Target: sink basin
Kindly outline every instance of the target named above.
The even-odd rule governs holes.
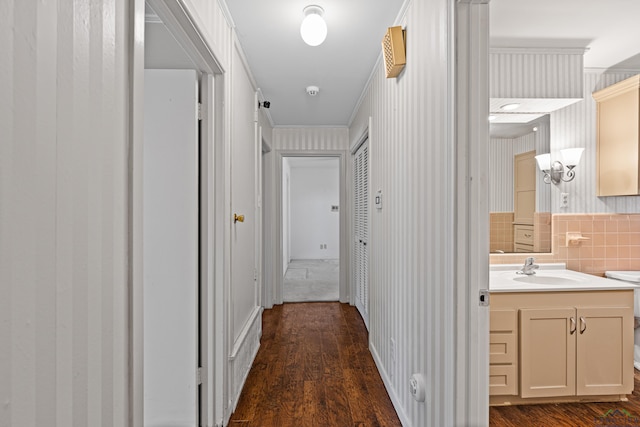
[[[556,285],[574,285],[582,282],[581,281],[569,278],[556,275],[540,275],[536,274],[530,276],[522,275],[513,278],[514,281],[519,282],[533,284]]]

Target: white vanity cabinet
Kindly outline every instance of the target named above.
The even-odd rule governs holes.
[[[516,357],[511,359],[516,367],[517,377],[507,381],[511,386],[517,384],[515,391],[504,387],[494,387],[497,378],[490,379],[490,400],[493,405],[506,404],[587,401],[612,401],[624,399],[633,391],[634,383],[633,356],[633,289],[604,291],[517,292],[491,294],[491,323],[505,312],[517,314],[517,327],[513,327],[518,344]],[[511,366],[490,353],[490,372],[499,372],[501,366]],[[504,327],[490,325],[491,344],[501,335],[505,335]]]

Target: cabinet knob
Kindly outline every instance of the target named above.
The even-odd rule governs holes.
[[[234,213],[234,223],[240,222],[244,222],[245,218],[245,216],[243,215],[238,215]]]

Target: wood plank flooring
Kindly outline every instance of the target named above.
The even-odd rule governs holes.
[[[524,427],[528,426],[543,427],[611,427],[615,426],[634,427],[640,427],[640,372],[635,370],[635,382],[633,394],[628,396],[629,402],[552,404],[490,407],[490,427]],[[602,417],[610,410],[622,410],[617,413],[611,413],[606,417]]]
[[[248,377],[239,402],[230,422],[231,427],[294,427],[401,426],[369,351],[367,341],[367,331],[357,310],[347,304],[323,303],[289,303],[266,310],[263,315],[263,335],[260,349]],[[635,370],[635,389],[628,402],[569,404],[528,405],[490,408],[490,427],[600,427],[617,425],[640,427],[640,372]],[[610,410],[625,410],[630,416],[621,411],[607,418],[600,418]]]
[[[246,382],[235,412],[231,417],[230,426],[245,427],[282,427],[295,426],[342,427],[397,426],[401,425],[368,348],[367,331],[357,309],[346,304],[321,302],[317,303],[288,303],[263,312],[263,334],[260,348]]]

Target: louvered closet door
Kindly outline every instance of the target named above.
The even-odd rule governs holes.
[[[369,311],[368,266],[369,210],[369,189],[368,166],[368,143],[366,140],[359,148],[354,155],[353,161],[354,191],[354,244],[353,277],[356,290],[356,306],[359,310],[368,329]]]

